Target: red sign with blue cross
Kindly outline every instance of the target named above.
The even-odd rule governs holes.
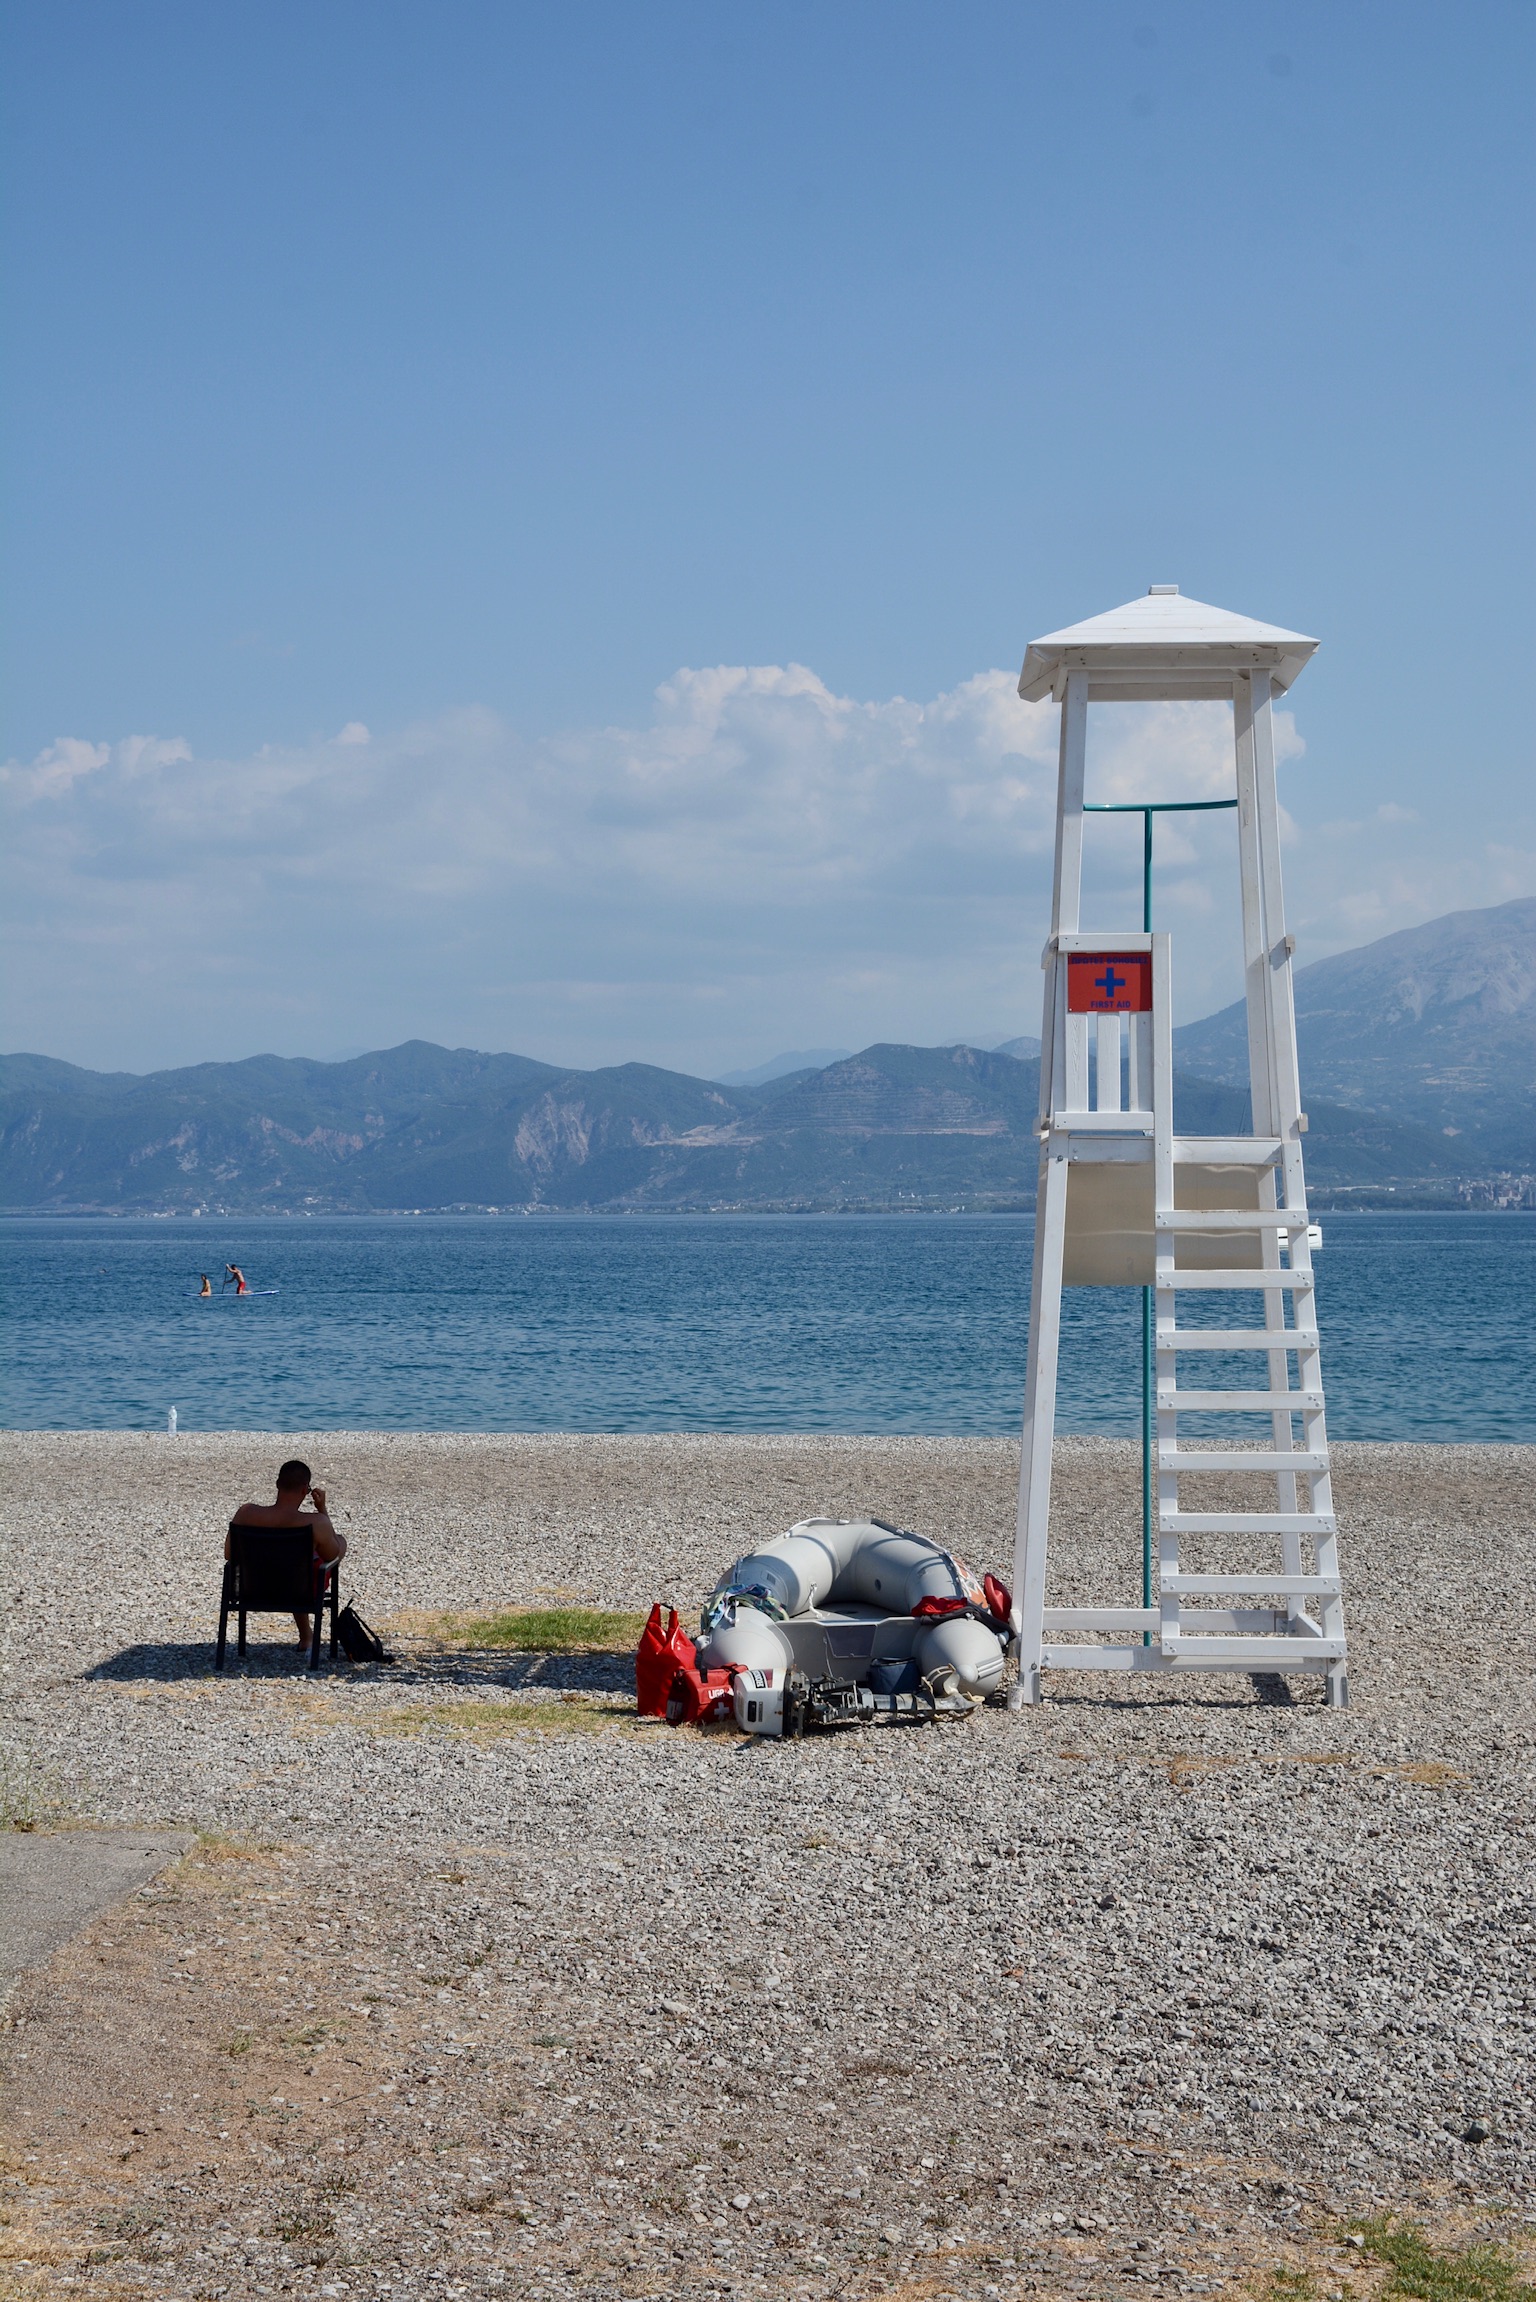
[[[1069,1013],[1096,1014],[1142,1013],[1151,1011],[1151,953],[1072,953],[1068,955],[1067,1009]]]

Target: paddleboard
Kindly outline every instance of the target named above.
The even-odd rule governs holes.
[[[191,1293],[187,1299],[214,1302],[218,1301],[250,1299],[257,1296],[274,1296],[281,1291],[275,1287],[267,1289],[247,1289],[243,1296],[226,1291],[204,1296],[198,1292]]]

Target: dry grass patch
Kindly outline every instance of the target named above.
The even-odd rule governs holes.
[[[198,1829],[196,1844],[183,1859],[185,1864],[216,1865],[230,1863],[253,1863],[282,1850],[279,1842],[258,1840],[214,1830]]]
[[[1166,1769],[1168,1780],[1175,1789],[1184,1790],[1191,1788],[1199,1776],[1209,1773],[1228,1771],[1239,1767],[1242,1762],[1236,1757],[1199,1753],[1176,1752],[1152,1762]]]
[[[0,1755],[0,1828],[23,1832],[31,1832],[59,1822],[64,1816],[66,1802],[53,1779],[21,1752],[8,1751]]]
[[[1357,2277],[1347,2284],[1357,2292],[1368,2292],[1375,2302],[1536,2302],[1536,2288],[1525,2277],[1523,2264],[1506,2246],[1484,2240],[1460,2245],[1449,2239],[1433,2240],[1417,2224],[1400,2217],[1382,2216],[1350,2222],[1351,2244],[1363,2248],[1354,2260],[1384,2274],[1367,2286]],[[1294,2261],[1250,2272],[1246,2289],[1261,2302],[1339,2302],[1340,2287],[1338,2262]]]
[[[435,1646],[470,1650],[554,1654],[632,1653],[647,1621],[645,1614],[572,1606],[511,1607],[492,1614],[445,1613],[398,1619],[394,1627],[402,1631],[412,1629]]]
[[[1534,2302],[1536,2288],[1521,2275],[1521,2265],[1505,2247],[1484,2242],[1461,2247],[1438,2247],[1418,2227],[1406,2221],[1378,2218],[1352,2224],[1370,2254],[1389,2267],[1391,2273],[1383,2292],[1388,2297],[1414,2297],[1419,2302]]]
[[[588,1735],[610,1730],[633,1731],[663,1723],[638,1716],[632,1703],[569,1689],[552,1696],[464,1696],[363,1706],[305,1690],[291,1697],[285,1707],[298,1740],[311,1740],[339,1730],[372,1737],[410,1738],[435,1732],[482,1744],[524,1733]]]
[[[1371,1769],[1373,1774],[1395,1780],[1437,1789],[1443,1789],[1467,1781],[1465,1775],[1444,1762],[1432,1761],[1420,1761]]]
[[[510,1699],[499,1700],[465,1699],[400,1705],[372,1716],[367,1723],[369,1732],[408,1737],[435,1731],[483,1744],[521,1733],[589,1734],[634,1723],[635,1715],[631,1708],[581,1696],[563,1695],[553,1701]]]

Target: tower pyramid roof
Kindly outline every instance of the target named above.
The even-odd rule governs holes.
[[[1235,672],[1267,667],[1278,690],[1286,690],[1319,646],[1314,639],[1183,596],[1175,586],[1155,585],[1142,597],[1030,642],[1018,688],[1025,701],[1062,694],[1069,672],[1087,672],[1090,700],[1156,700],[1172,697],[1229,698]]]

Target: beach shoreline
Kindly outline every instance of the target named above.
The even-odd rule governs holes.
[[[1345,1444],[1334,1452],[1354,1705],[1331,1714],[1316,1682],[1054,1680],[1039,1711],[770,1746],[635,1722],[628,1654],[533,1655],[470,1649],[434,1621],[515,1606],[692,1607],[735,1553],[815,1510],[911,1523],[1008,1576],[1018,1446],[999,1439],[302,1433],[138,1434],[5,1433],[7,1783],[27,1782],[39,1827],[172,1825],[200,1832],[199,1850],[22,1980],[0,2048],[14,2196],[2,2253],[78,2270],[109,2219],[108,2270],[124,2293],[419,2292],[438,2269],[465,2295],[886,2295],[1213,2292],[1286,2264],[1365,2295],[1379,2278],[1338,2243],[1349,2214],[1408,2213],[1438,2233],[1527,2243],[1536,2220],[1536,2140],[1528,2080],[1536,1991],[1528,1940],[1536,1711],[1530,1666],[1536,1448]],[[400,1653],[395,1669],[306,1673],[274,1621],[221,1679],[210,1669],[222,1525],[291,1452],[309,1460],[353,1546],[342,1586]],[[1139,1577],[1139,1453],[1133,1441],[1060,1441],[1053,1595],[1124,1604]]]

